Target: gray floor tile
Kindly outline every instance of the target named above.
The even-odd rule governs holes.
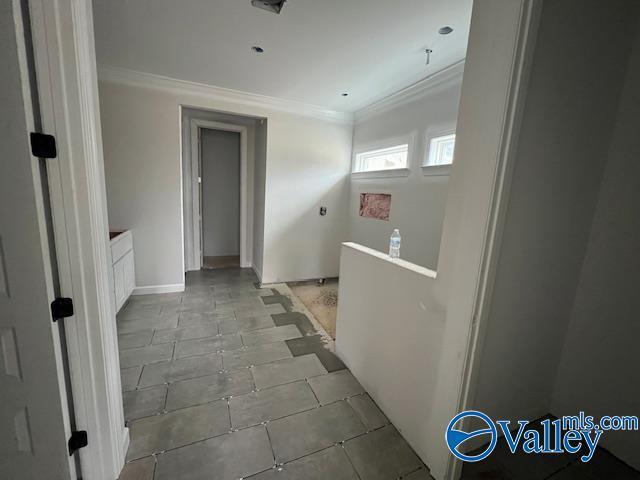
[[[422,468],[422,469],[416,471],[408,475],[404,476],[403,475],[403,480],[433,480],[433,479],[426,468]]]
[[[167,398],[167,410],[172,410],[189,406],[201,404],[213,401],[231,395],[241,395],[252,391],[254,387],[252,378],[248,369],[241,369],[233,372],[214,375],[176,382],[170,385],[169,392]]]
[[[189,327],[176,328],[172,329],[156,330],[152,343],[155,344],[167,343],[175,341],[179,342],[180,341],[203,338],[215,336],[218,334],[218,327],[217,323],[212,323],[208,325],[201,325]]]
[[[162,305],[143,305],[129,304],[118,313],[117,316],[118,321],[127,321],[136,319],[151,318],[156,317],[160,315],[162,309]]]
[[[285,325],[296,325],[305,337],[309,337],[318,333],[315,327],[306,315],[300,312],[288,312],[279,314],[273,315],[273,319],[276,325],[280,326]]]
[[[367,428],[369,430],[377,429],[389,423],[389,421],[369,396],[367,393],[363,395],[360,395],[351,397],[347,401]]]
[[[240,330],[244,332],[251,332],[251,331],[269,328],[272,328],[276,326],[271,316],[269,315],[261,315],[257,316],[250,316],[238,317],[238,322],[240,326]]]
[[[123,470],[117,480],[153,480],[154,472],[156,464],[154,457],[150,456],[125,464]]]
[[[119,350],[123,350],[127,349],[143,347],[149,345],[154,332],[152,329],[149,329],[136,332],[123,334],[118,335],[118,346]]]
[[[297,382],[261,390],[232,398],[229,403],[232,424],[233,428],[241,428],[280,418],[289,415],[317,407],[318,403],[311,389],[305,381]]]
[[[343,370],[309,379],[309,383],[321,404],[325,404],[329,403],[364,392],[363,388],[351,373],[347,370]]]
[[[592,479],[603,479],[630,480],[640,480],[640,472],[632,468],[606,450],[598,448],[590,461],[586,463],[576,460],[573,464],[580,470]]]
[[[219,333],[223,335],[235,334],[239,332],[240,328],[240,325],[235,318],[230,318],[225,320],[221,320],[218,324]]]
[[[124,392],[136,389],[142,370],[142,366],[137,366],[128,368],[121,369],[121,379],[123,393]]]
[[[327,373],[326,371],[316,356],[312,355],[302,356],[261,365],[255,366],[251,368],[257,388],[263,388],[283,384]]]
[[[234,350],[230,351],[226,351],[222,354],[224,369],[229,370],[246,367],[254,365],[258,365],[284,359],[293,358],[287,346],[284,342],[278,342],[276,343],[268,344]]]
[[[286,311],[281,304],[265,305],[256,304],[254,305],[244,305],[233,308],[238,316],[251,316],[268,314],[272,315],[273,314],[285,313]]]
[[[345,443],[344,448],[361,478],[369,480],[387,480],[394,479],[411,472],[421,467],[422,463],[409,446],[393,426],[387,426],[380,429],[349,441]]]
[[[227,403],[225,400],[184,409],[131,422],[130,428],[131,444],[127,455],[127,459],[135,459],[166,450],[175,448],[228,432],[230,428]]]
[[[264,427],[260,426],[231,433],[224,435],[168,452],[158,456],[158,463],[155,480],[235,480],[246,477],[269,468],[274,462],[268,437]]]
[[[364,433],[366,429],[349,406],[344,402],[336,402],[336,403],[287,417],[268,423],[267,426],[277,462],[287,462],[328,447],[338,442],[343,441]]]
[[[127,421],[149,416],[159,413],[164,409],[167,390],[166,385],[163,385],[127,392],[123,394],[124,414]]]
[[[487,460],[491,462],[497,462],[504,467],[504,469],[508,475],[523,480],[536,480],[540,478],[547,478],[556,472],[567,466],[578,457],[578,454],[571,454],[567,453],[550,455],[532,455],[519,451],[514,454],[510,451],[503,439],[500,439],[496,447],[491,455]]]
[[[194,357],[148,365],[144,367],[140,381],[139,386],[143,387],[203,376],[210,375],[221,370],[222,366],[221,356],[217,354],[212,354],[204,356]]]
[[[590,476],[589,478],[576,464],[571,464],[547,478],[550,480],[592,480]],[[614,478],[617,480],[624,477],[612,476],[608,475],[606,478]],[[602,477],[596,477],[599,478],[604,478]]]
[[[325,339],[318,334],[285,341],[293,356],[299,356],[315,353],[328,372],[332,372],[347,369],[344,364],[331,350]],[[274,322],[276,317],[274,315]]]
[[[121,368],[126,368],[134,366],[143,365],[168,360],[173,356],[173,344],[164,344],[162,345],[152,345],[140,348],[126,350],[120,351],[120,364]]]
[[[232,313],[223,314],[211,312],[207,313],[195,312],[185,312],[180,314],[179,326],[184,327],[202,325],[208,325],[215,323],[224,319],[234,318]]]
[[[321,451],[286,464],[281,469],[272,469],[249,478],[252,480],[359,480],[345,453],[341,446],[335,446]]]
[[[178,315],[176,315],[156,316],[145,318],[140,318],[128,320],[124,319],[122,320],[118,319],[117,328],[119,334],[131,333],[137,331],[153,329],[164,329],[175,328],[178,323]]]
[[[242,346],[242,342],[240,336],[236,334],[230,335],[223,335],[215,337],[186,341],[177,343],[175,349],[175,358],[178,359],[193,356],[202,355],[215,352],[238,349]]]
[[[287,340],[300,337],[302,336],[296,325],[287,325],[283,326],[257,330],[247,333],[242,333],[242,338],[245,345],[250,346]]]

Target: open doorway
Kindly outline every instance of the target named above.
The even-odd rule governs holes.
[[[182,132],[183,223],[185,272],[203,269],[231,267],[252,268],[261,280],[264,221],[264,196],[265,188],[267,119],[198,108],[183,106],[181,110]]]
[[[199,155],[201,220],[200,225],[202,265],[204,269],[232,267],[240,267],[240,235],[241,225],[240,198],[241,132],[206,128],[199,128]]]

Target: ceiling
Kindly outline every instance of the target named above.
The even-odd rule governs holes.
[[[280,16],[251,6],[250,0],[93,0],[98,63],[195,82],[312,104],[340,111],[355,111],[418,81],[464,58],[468,35],[472,0],[288,0]],[[442,37],[437,30],[444,25],[454,27],[453,33]],[[425,65],[427,47],[433,49],[430,65]],[[256,44],[266,51],[259,55],[250,50]]]

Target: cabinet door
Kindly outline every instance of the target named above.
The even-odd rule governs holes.
[[[135,270],[133,250],[131,250],[125,255],[123,259],[124,265],[124,278],[125,298],[125,302],[132,293],[135,287]]]
[[[118,312],[126,299],[125,286],[125,281],[124,258],[116,262],[113,267],[114,281],[115,292],[116,310]]]

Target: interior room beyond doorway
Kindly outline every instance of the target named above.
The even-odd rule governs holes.
[[[202,263],[204,268],[240,267],[240,132],[200,128],[200,136],[201,207]]]

